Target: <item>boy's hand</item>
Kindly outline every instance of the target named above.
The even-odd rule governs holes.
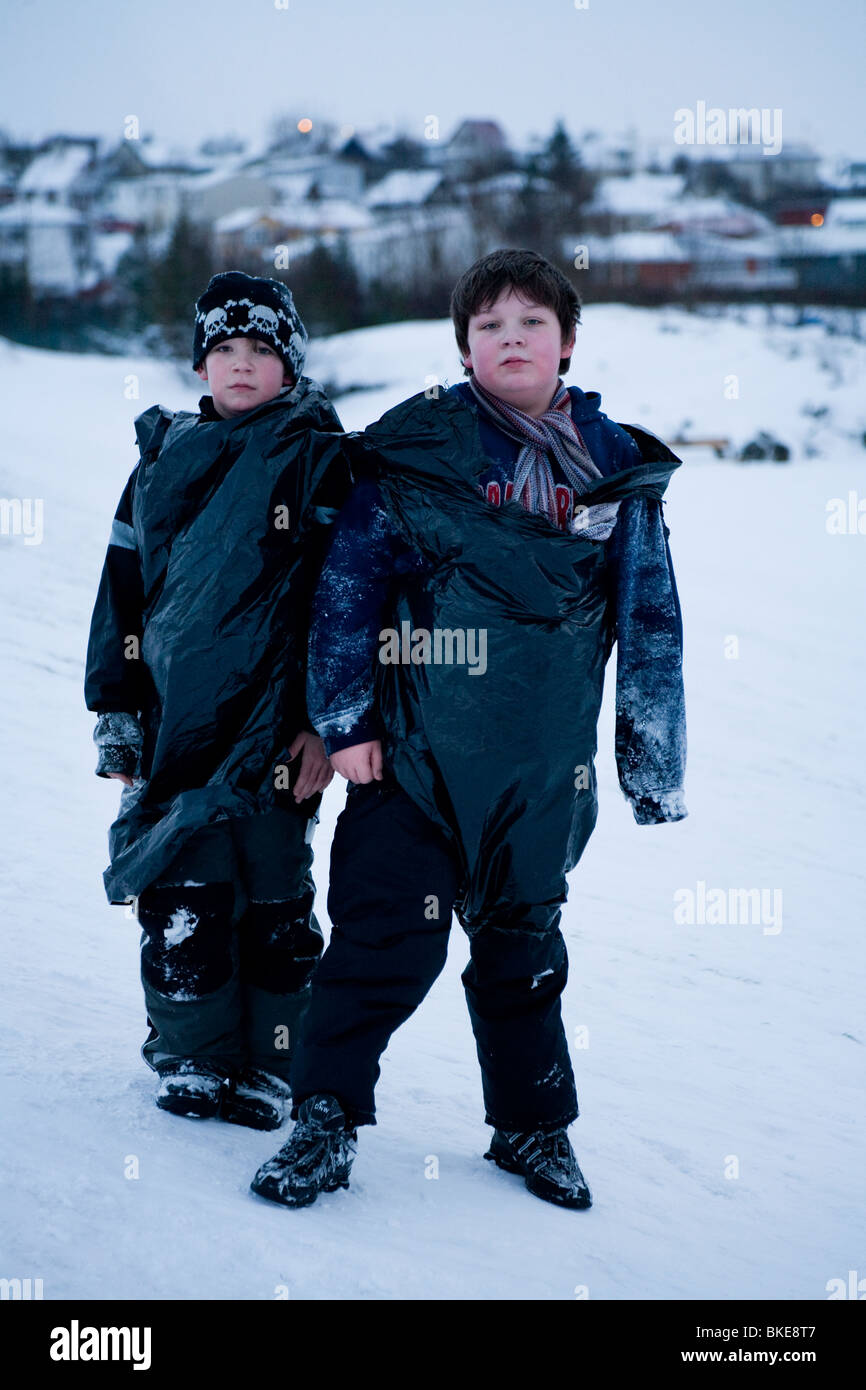
[[[375,780],[383,780],[383,764],[382,745],[380,739],[347,747],[331,755],[331,765],[341,776],[357,784],[365,784]]]
[[[289,757],[292,762],[300,752],[301,757],[300,770],[293,791],[294,798],[298,803],[326,788],[333,778],[333,772],[320,737],[307,731],[303,731],[298,734],[289,747]]]
[[[133,785],[133,779],[125,774],[116,772],[109,772],[106,777],[119,780],[126,786],[131,788]]]

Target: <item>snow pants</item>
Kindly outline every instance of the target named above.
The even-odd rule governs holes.
[[[320,1091],[337,1096],[352,1125],[375,1124],[374,1088],[380,1072],[379,1060],[393,1032],[414,1012],[445,965],[454,903],[460,888],[459,860],[449,840],[386,772],[386,781],[350,786],[346,806],[338,821],[332,846],[328,908],[333,926],[331,938],[312,983],[311,1001],[291,1065],[294,1119],[303,1100]],[[508,1131],[554,1130],[566,1126],[579,1115],[572,1068],[561,1016],[560,997],[567,979],[567,957],[557,912],[549,931],[527,930],[519,918],[505,928],[477,930],[469,935],[470,959],[462,977],[481,1070],[486,1123]]]
[[[141,969],[150,1033],[141,1050],[146,1063],[158,1072],[180,1058],[204,1058],[229,1074],[250,1063],[286,1079],[300,1021],[310,1001],[309,981],[322,953],[324,939],[313,912],[314,886],[311,873],[312,798],[299,809],[278,809],[265,815],[222,821],[196,832],[163,874],[138,897],[138,916],[141,929]]]

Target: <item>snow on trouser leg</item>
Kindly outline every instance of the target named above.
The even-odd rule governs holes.
[[[209,994],[229,980],[235,972],[232,919],[234,895],[230,885],[215,883],[152,884],[139,898],[138,919],[142,930],[141,957],[142,978],[159,993],[178,999],[192,999]]]
[[[141,927],[141,975],[151,1032],[141,1049],[144,1060],[157,1072],[167,1064],[184,1058],[205,1057],[232,1070],[243,1061],[242,1004],[232,945],[232,889],[220,884],[154,885],[143,892],[139,901],[139,923]]]
[[[567,981],[568,963],[557,912],[551,927],[543,932],[521,929],[519,924],[503,927],[484,927],[470,935],[471,958],[462,976],[481,1069],[487,1123],[505,1131],[550,1131],[568,1126],[579,1114],[574,1077],[561,1015],[560,997]]]
[[[244,982],[275,994],[295,994],[308,984],[324,949],[323,933],[313,912],[314,891],[311,879],[307,876],[308,887],[300,896],[278,901],[251,901],[238,925],[239,971]]]

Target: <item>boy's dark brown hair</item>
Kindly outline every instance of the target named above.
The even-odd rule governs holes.
[[[564,275],[549,261],[539,253],[520,249],[500,249],[479,259],[459,279],[452,293],[450,311],[460,352],[464,355],[468,353],[468,327],[470,318],[493,304],[504,291],[512,290],[521,298],[551,309],[556,315],[561,326],[563,339],[567,339],[580,319],[580,300],[577,292]],[[569,357],[560,360],[559,374],[567,372],[571,361]],[[464,367],[464,375],[471,375],[471,368]]]

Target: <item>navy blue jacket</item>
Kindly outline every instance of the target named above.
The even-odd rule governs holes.
[[[687,814],[683,799],[686,738],[682,666],[682,618],[661,504],[634,497],[621,502],[618,520],[607,543],[611,639],[618,642],[616,706],[616,754],[620,785],[641,825],[681,819]],[[307,702],[310,716],[329,754],[382,736],[375,701],[376,673],[381,630],[389,626],[395,587],[423,579],[424,561],[396,532],[374,480],[359,481],[340,514],[314,598],[309,653]],[[600,411],[601,394],[570,387],[573,418],[603,476],[640,464],[644,456],[634,437]],[[479,412],[481,443],[491,465],[479,481],[490,505],[509,499],[520,446]],[[553,463],[558,502],[567,517],[579,499]],[[474,396],[466,382],[449,388],[474,408]]]

